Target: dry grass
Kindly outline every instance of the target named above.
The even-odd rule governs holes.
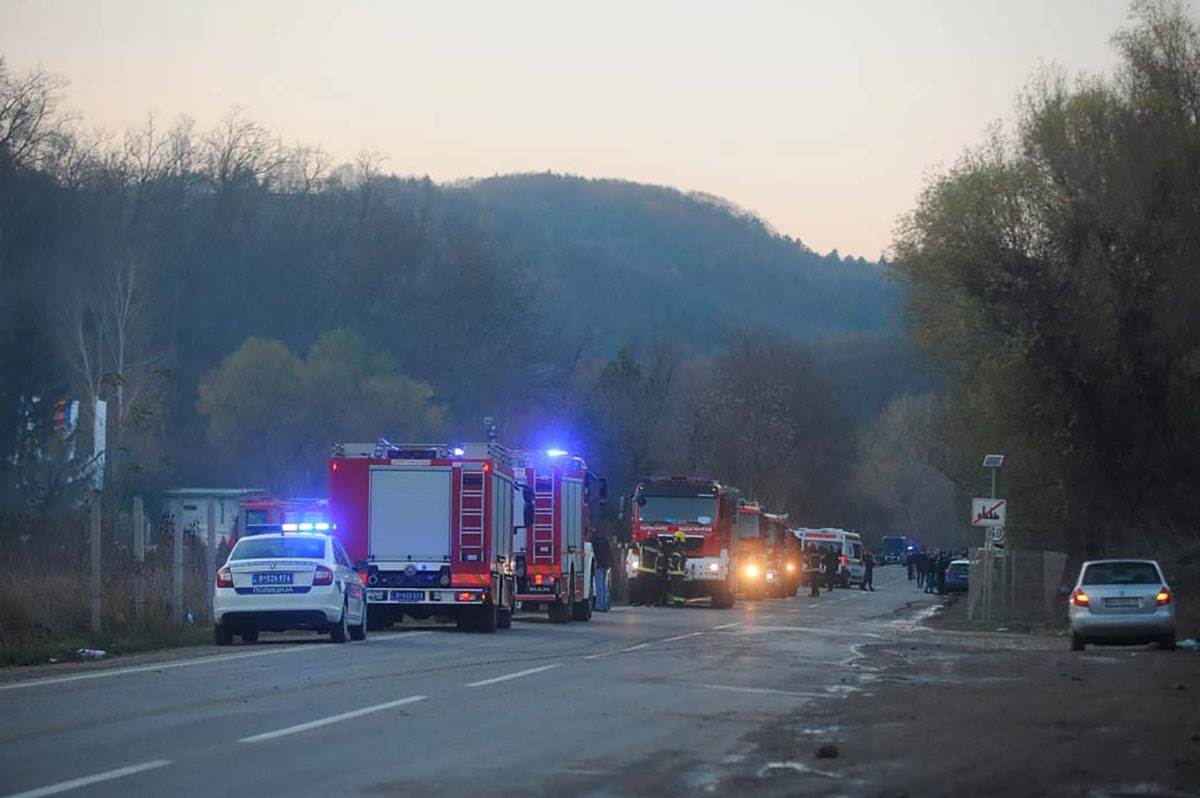
[[[44,536],[38,545],[12,544],[13,536],[5,536],[6,545],[0,545],[0,665],[35,664],[76,658],[79,648],[99,648],[113,654],[200,642],[210,638],[209,627],[204,621],[208,595],[202,550],[193,541],[185,551],[184,608],[196,619],[179,630],[171,620],[171,552],[167,546],[151,553],[141,569],[127,551],[109,543],[102,552],[102,631],[90,632],[89,570],[80,519],[69,519]],[[144,575],[145,611],[143,622],[137,623],[134,604],[139,571]]]

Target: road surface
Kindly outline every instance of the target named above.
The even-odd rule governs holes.
[[[752,760],[755,732],[782,718],[802,720],[810,704],[854,701],[863,688],[852,665],[858,645],[901,633],[899,619],[927,600],[896,584],[898,569],[884,569],[878,593],[842,589],[822,596],[738,603],[734,609],[619,607],[588,622],[555,627],[534,616],[494,635],[460,633],[446,627],[374,632],[365,644],[334,645],[314,635],[278,635],[257,645],[190,650],[174,659],[52,673],[33,679],[0,682],[5,723],[0,731],[0,794],[212,794],[236,786],[240,794],[364,794],[562,794],[624,794],[670,787],[672,792],[716,786],[732,769],[768,767]]]

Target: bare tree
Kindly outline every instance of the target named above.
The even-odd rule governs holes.
[[[253,182],[270,186],[289,161],[289,154],[278,137],[273,135],[267,128],[252,120],[244,109],[234,108],[203,139],[205,172],[216,186],[223,187],[245,182]]]
[[[7,163],[14,166],[32,167],[38,165],[46,147],[58,136],[66,120],[57,113],[66,80],[37,68],[21,76],[15,76],[8,69],[4,61],[0,57],[0,165]]]

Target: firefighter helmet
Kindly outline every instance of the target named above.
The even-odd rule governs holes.
[[[675,542],[681,544],[686,542],[686,534],[681,530],[676,530],[674,533],[674,538]]]

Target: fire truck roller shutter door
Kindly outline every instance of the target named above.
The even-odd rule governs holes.
[[[451,498],[451,470],[447,468],[423,468],[376,466],[371,469],[369,524],[369,539],[370,553],[376,560],[401,559],[415,559],[444,560],[450,557]]]

